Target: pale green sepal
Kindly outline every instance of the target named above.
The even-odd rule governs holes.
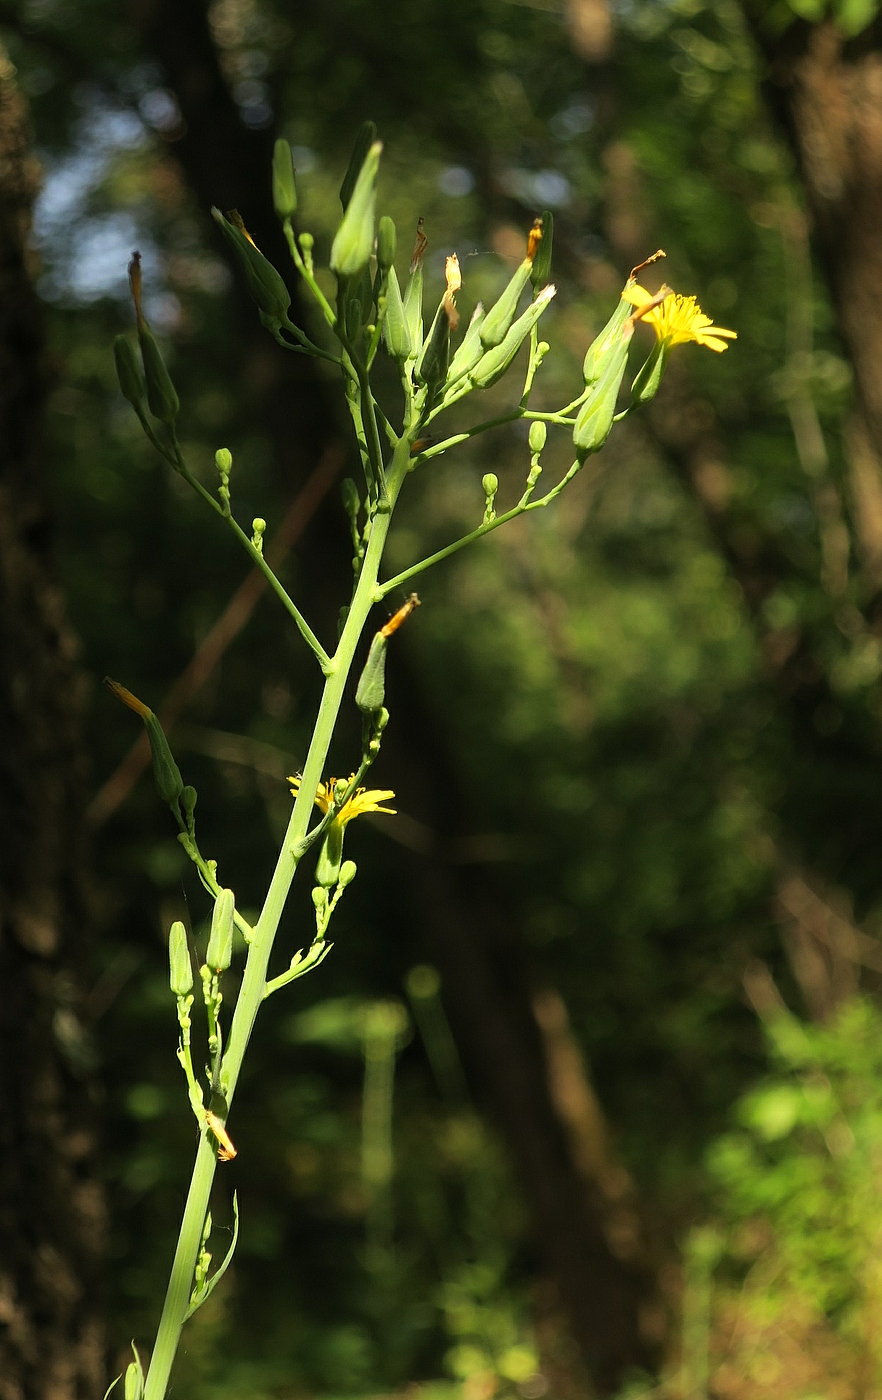
[[[411,271],[405,291],[404,300],[404,311],[412,345],[412,354],[418,354],[422,348],[423,338],[422,304],[423,296],[423,273],[421,260]]]
[[[373,251],[375,232],[376,183],[383,143],[375,141],[368,150],[333,242],[329,262],[332,270],[340,280],[357,277],[368,264]]]
[[[234,1218],[232,1240],[224,1259],[212,1277],[204,1283],[197,1295],[196,1289],[191,1296],[189,1308],[183,1319],[186,1323],[207,1300],[228,1269],[233,1257],[238,1242],[239,1226],[239,1216],[237,1195],[234,1191],[233,1198],[233,1212]]]
[[[133,1341],[132,1348],[134,1359],[128,1366],[125,1373],[124,1392],[125,1400],[141,1400],[144,1394],[145,1378],[139,1355]]]
[[[526,258],[519,266],[504,291],[487,313],[480,328],[480,340],[485,349],[491,349],[501,344],[513,323],[521,295],[531,276],[533,261]]]

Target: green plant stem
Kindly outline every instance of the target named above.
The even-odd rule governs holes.
[[[415,576],[512,520],[529,511],[545,507],[557,497],[582,466],[578,461],[573,464],[559,483],[539,499],[531,500],[527,494],[510,510],[483,523],[474,530],[375,588],[375,600],[380,601],[389,593],[398,588]]]
[[[363,566],[337,650],[330,664],[297,798],[261,913],[254,928],[220,1073],[220,1087],[229,1111],[259,1007],[264,999],[270,955],[297,866],[296,853],[308,830],[315,793],[320,782],[356,649],[376,597],[377,579],[391,519],[391,511],[376,515]],[[202,1131],[163,1309],[147,1376],[144,1400],[163,1400],[187,1311],[217,1160],[214,1138],[208,1131]],[[390,466],[389,482],[390,506],[394,504],[408,470],[410,449],[418,428],[414,427],[398,441]]]

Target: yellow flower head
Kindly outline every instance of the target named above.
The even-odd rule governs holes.
[[[334,821],[344,827],[353,819],[365,813],[378,812],[396,815],[395,809],[379,805],[395,796],[393,790],[371,790],[361,787],[343,804]],[[352,773],[349,778],[330,778],[327,784],[320,782],[314,800],[316,805],[323,814],[327,814],[333,803],[337,790],[345,791],[355,777]],[[292,794],[297,795],[302,780],[299,775],[288,777],[292,787]]]
[[[717,352],[727,350],[727,340],[737,338],[737,332],[715,326],[710,318],[700,309],[695,296],[683,296],[663,287],[662,291],[667,293],[661,302],[636,282],[626,287],[622,294],[623,298],[636,308],[637,316],[654,327],[658,340],[669,347],[678,344],[695,342]],[[640,315],[643,307],[650,308]]]

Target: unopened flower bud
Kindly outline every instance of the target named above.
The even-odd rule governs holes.
[[[377,137],[377,127],[373,121],[364,121],[361,126],[356,137],[348,166],[339,193],[342,206],[345,211],[351,199],[358,178],[370,149],[375,144]]]
[[[551,211],[545,210],[534,226],[538,225],[541,235],[534,252],[531,279],[534,292],[537,291],[549,281],[551,273],[553,233],[553,215]]]
[[[484,352],[480,337],[480,331],[485,315],[482,303],[477,304],[462,342],[451,360],[446,381],[448,387],[451,387],[460,380],[473,368]]]
[[[336,885],[339,877],[342,862],[343,828],[340,822],[335,820],[331,823],[321,848],[315,871],[316,884],[328,889]]]
[[[340,280],[355,278],[367,267],[374,246],[375,224],[376,181],[383,144],[376,141],[369,147],[339,227],[333,241],[329,260],[331,268]]]
[[[120,389],[124,397],[137,409],[141,409],[145,395],[145,384],[133,345],[127,336],[120,335],[115,338],[113,348],[116,368]]]
[[[206,965],[218,972],[226,970],[230,966],[232,955],[235,901],[233,890],[221,888],[215,901],[206,958]]]
[[[228,477],[231,470],[233,461],[232,454],[227,448],[219,448],[215,454],[215,461],[217,469],[222,477]]]
[[[469,377],[475,387],[484,388],[496,383],[508,369],[523,342],[556,293],[555,287],[549,284],[511,326],[501,343],[486,351],[471,371]]]
[[[547,427],[544,421],[538,420],[532,422],[529,432],[529,446],[532,453],[537,454],[541,452],[545,446],[547,438]]]
[[[481,342],[485,349],[490,349],[500,344],[504,339],[514,320],[521,295],[531,275],[533,264],[532,258],[527,257],[519,266],[501,295],[488,312],[480,328]]]
[[[596,382],[589,397],[579,412],[573,432],[573,442],[580,461],[603,446],[612,428],[618,394],[627,363],[629,346],[633,330],[633,323],[626,320],[619,333],[618,341],[613,343],[606,352],[600,377]]]
[[[346,860],[341,866],[338,879],[338,883],[342,889],[352,883],[357,873],[357,867],[355,862],[351,860]]]
[[[394,360],[403,361],[412,354],[413,342],[395,268],[390,266],[386,288],[386,307],[383,325],[383,338],[387,351]]]
[[[260,310],[267,318],[270,325],[282,323],[286,318],[291,302],[290,294],[284,281],[276,269],[256,246],[247,231],[238,211],[232,210],[227,218],[216,208],[212,208],[212,215],[232,248],[244,272],[247,289]]]
[[[273,202],[276,215],[282,221],[292,218],[297,209],[297,197],[293,156],[289,143],[282,138],[275,141],[272,168],[272,182]]]
[[[193,972],[185,925],[180,921],[175,921],[171,926],[169,933],[170,990],[177,997],[187,996],[193,988]]]
[[[355,699],[357,707],[364,713],[371,714],[382,708],[385,694],[385,668],[387,639],[382,631],[378,631],[372,640],[366,663],[358,682]]]
[[[376,252],[377,264],[382,271],[388,271],[392,266],[396,254],[397,240],[396,226],[390,216],[385,215],[380,218],[378,225]]]
[[[154,778],[160,795],[174,810],[183,791],[184,784],[178,767],[173,757],[160,723],[153,711],[123,686],[109,678],[105,678],[105,683],[114,695],[137,714],[144,723],[150,745]]]

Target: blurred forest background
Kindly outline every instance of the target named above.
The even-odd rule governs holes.
[[[99,684],[110,673],[164,715],[185,779],[198,787],[204,843],[246,909],[261,898],[311,725],[317,686],[304,648],[202,506],[153,454],[116,385],[110,342],[132,323],[125,268],[134,247],[144,255],[146,306],[181,394],[184,450],[209,481],[215,448],[231,448],[239,519],[263,515],[287,585],[325,638],[347,593],[349,543],[338,483],[354,466],[336,383],[262,333],[207,210],[238,207],[258,244],[288,274],[268,188],[274,137],[294,145],[302,221],[326,259],[353,135],[368,116],[386,141],[378,210],[396,218],[403,264],[418,214],[426,220],[430,286],[455,248],[464,268],[463,308],[501,288],[540,209],[555,211],[555,298],[540,389],[550,406],[576,396],[585,346],[609,315],[630,267],[663,245],[663,277],[740,336],[725,356],[678,351],[651,412],[627,420],[562,501],[432,571],[390,661],[390,728],[373,782],[396,789],[399,817],[360,822],[348,844],[361,872],[337,915],[334,951],[319,972],[265,1006],[231,1122],[240,1156],[221,1172],[215,1216],[223,1225],[238,1190],[242,1232],[232,1271],[186,1332],[172,1393],[197,1400],[394,1395],[472,1400],[586,1396],[852,1397],[882,1394],[882,62],[875,0],[322,0],[4,0],[0,7],[0,616],[3,851],[0,855],[0,1397],[96,1397],[155,1328],[191,1160],[194,1130],[179,1069],[164,942],[172,918],[202,929],[208,905],[136,752],[132,720]],[[513,500],[529,464],[525,433],[504,427],[415,476],[393,535],[390,568],[402,568],[479,520],[488,469]],[[300,891],[281,941],[290,957],[310,908]],[[344,733],[333,772],[351,770]],[[548,466],[569,456],[551,436]]]

